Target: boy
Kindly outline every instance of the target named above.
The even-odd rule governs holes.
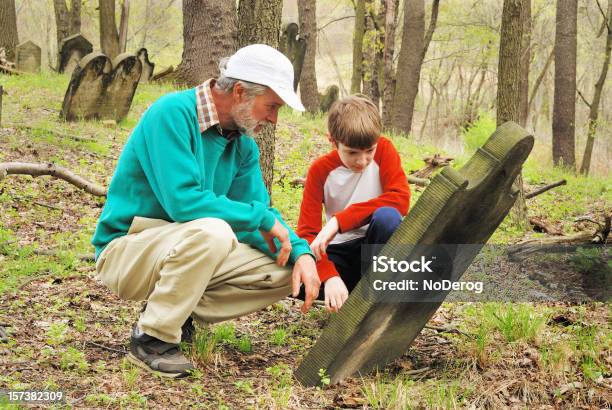
[[[410,196],[409,186],[398,154],[391,141],[381,136],[381,120],[376,106],[366,96],[354,95],[338,101],[330,108],[328,119],[328,137],[335,150],[315,160],[308,171],[298,223],[297,234],[308,241],[317,261],[317,269],[321,281],[324,285],[325,305],[328,310],[337,312],[348,297],[348,293],[355,287],[361,276],[361,244],[385,244],[408,211]],[[322,205],[324,205],[327,223],[321,228]]]

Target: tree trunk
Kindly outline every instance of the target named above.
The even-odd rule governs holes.
[[[523,127],[526,126],[528,115],[529,81],[529,76],[531,56],[531,33],[532,29],[531,24],[531,0],[523,0],[522,9],[524,14],[522,19],[523,23],[522,44],[521,43],[520,76],[519,89],[520,93],[519,112],[520,114],[518,123]]]
[[[318,112],[320,107],[315,65],[317,42],[316,15],[316,0],[299,0],[298,7],[300,34],[306,41],[306,50],[300,78],[299,82],[300,92],[302,102],[309,113],[314,113]]]
[[[425,15],[424,0],[405,0],[404,7],[404,22],[401,48],[399,52],[398,63],[398,69],[396,75],[396,85],[391,122],[391,128],[409,135],[411,130],[415,101],[418,91],[419,82],[424,46],[425,24]]]
[[[119,45],[120,53],[126,52],[127,40],[128,27],[129,13],[129,0],[123,0],[122,2],[121,15],[119,29]]]
[[[553,122],[552,129],[553,133],[552,148],[553,161],[555,165],[559,165],[575,169],[575,112],[576,78],[577,26],[577,0],[558,0],[556,15],[555,53],[555,80],[554,91]]]
[[[539,88],[553,60],[554,54],[554,46],[549,55],[541,72],[536,79],[532,88],[528,103],[527,112],[529,113],[532,107]],[[533,128],[535,129],[535,125]]]
[[[238,11],[238,43],[240,47],[254,43],[263,43],[278,49],[281,24],[282,6],[282,0],[240,0]],[[260,165],[265,184],[270,196],[273,182],[275,138],[275,126],[270,125],[265,127],[255,138],[260,150]],[[306,62],[305,60],[299,87],[303,85]]]
[[[59,53],[61,41],[65,38],[69,36],[80,32],[81,26],[81,0],[71,0],[71,7],[69,11],[65,0],[53,0],[56,28],[56,32],[58,52]]]
[[[521,103],[522,91],[520,86],[522,71],[521,65],[522,57],[525,51],[523,47],[528,43],[523,39],[525,12],[524,8],[528,2],[524,0],[504,0],[503,6],[498,69],[497,114],[497,126],[509,121],[520,123],[521,119]],[[520,172],[513,185],[518,189],[517,199],[511,211],[511,217],[513,225],[525,231],[527,225],[527,214],[522,176]]]
[[[11,61],[15,61],[15,49],[18,44],[17,20],[16,15],[15,0],[0,0],[0,26],[3,29],[0,29],[0,48],[5,48],[7,60]]]
[[[379,34],[375,24],[375,7],[374,0],[366,0],[366,7],[365,32],[363,42],[363,61],[362,72],[363,94],[367,95],[374,103],[378,108],[379,104],[380,94],[378,84],[378,65],[377,52],[379,48],[380,41]]]
[[[589,107],[589,115],[587,141],[580,170],[580,174],[588,175],[591,162],[591,158],[597,129],[599,108],[603,89],[606,79],[612,51],[612,0],[609,0],[608,8],[607,25],[604,17],[604,25],[607,30],[607,35],[604,61],[599,78],[595,86],[593,99]]]
[[[217,77],[219,73],[218,66],[220,58],[232,55],[237,50],[237,37],[236,33],[237,24],[235,3],[231,1],[213,0],[183,0],[183,37],[184,43],[181,63],[178,66],[173,78],[177,83],[189,87],[193,87],[212,77]]]
[[[382,90],[383,98],[382,119],[384,128],[389,128],[395,89],[395,71],[393,65],[395,30],[395,23],[396,15],[399,3],[399,0],[383,0],[385,9],[384,37],[383,58],[383,88]]]
[[[355,23],[353,37],[353,58],[351,86],[351,93],[353,94],[361,92],[361,84],[363,68],[363,40],[365,29],[365,0],[356,0],[355,5]]]
[[[115,12],[115,0],[99,0],[100,37],[101,48],[103,53],[112,60],[120,53],[119,36],[116,25]]]

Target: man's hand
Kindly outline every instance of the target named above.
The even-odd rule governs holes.
[[[332,312],[337,312],[348,298],[349,294],[348,290],[342,279],[338,276],[334,276],[325,281],[325,305],[326,309]]]
[[[313,302],[318,297],[320,285],[320,280],[318,276],[314,259],[309,255],[305,254],[300,256],[295,262],[292,275],[292,296],[297,297],[299,293],[301,283],[303,283],[305,287],[305,301],[301,309],[304,314],[309,310]]]
[[[328,221],[310,245],[310,247],[317,260],[318,261],[322,259],[322,256],[326,254],[326,249],[329,243],[335,236],[339,230],[338,220],[334,217]]]
[[[275,218],[275,223],[269,232],[267,232],[260,230],[262,236],[267,243],[271,252],[276,253],[277,249],[274,239],[275,237],[280,242],[281,248],[277,256],[276,261],[277,265],[281,266],[285,266],[289,258],[292,248],[288,230]]]

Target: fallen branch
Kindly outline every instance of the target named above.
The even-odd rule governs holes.
[[[536,191],[530,192],[532,193],[525,194],[525,199],[529,199],[541,194],[549,190],[559,186],[566,185],[567,181],[563,178],[562,180],[535,190]]]
[[[426,164],[426,166],[420,169],[410,173],[411,176],[418,178],[429,178],[434,171],[439,168],[450,165],[450,162],[454,159],[450,157],[443,157],[439,154],[432,155],[434,156],[424,158],[423,160]]]
[[[34,254],[42,256],[55,256],[59,255],[59,251],[58,251],[51,249],[38,249],[33,251]],[[79,254],[74,256],[81,261],[88,262],[94,262],[95,258],[93,254]]]
[[[515,261],[523,259],[532,254],[541,251],[549,252],[553,251],[552,245],[569,245],[592,244],[593,239],[597,237],[597,232],[590,231],[584,231],[573,235],[561,236],[557,236],[527,240],[512,246],[508,249],[508,258]],[[560,251],[564,252],[569,249],[565,247],[559,247]]]
[[[18,174],[35,176],[47,175],[62,179],[81,189],[93,195],[102,197],[106,197],[106,189],[87,180],[62,167],[50,163],[46,164],[13,162],[8,162],[4,163],[0,163],[0,182],[8,175]]]
[[[127,354],[128,352],[124,350],[121,350],[109,347],[92,341],[87,341],[86,344],[96,347],[101,348],[105,350],[122,354]]]
[[[550,235],[555,235],[564,236],[561,229],[553,226],[545,221],[539,217],[529,217],[529,223],[533,225],[535,231],[544,232]],[[535,229],[535,228],[539,228],[539,230]]]

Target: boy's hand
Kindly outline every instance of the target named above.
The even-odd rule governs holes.
[[[339,227],[337,219],[334,217],[328,221],[310,245],[310,247],[317,260],[318,261],[322,259],[322,256],[326,254],[326,249],[329,243],[335,236],[338,233]]]
[[[339,276],[334,276],[325,281],[325,305],[326,309],[332,312],[337,312],[348,298],[349,294],[348,290],[343,281]]]
[[[306,254],[307,255],[301,255],[295,262],[292,275],[292,297],[298,297],[301,282],[305,287],[305,301],[301,309],[304,314],[309,310],[314,300],[318,297],[320,285],[320,280],[317,273],[315,260],[311,256]]]
[[[274,239],[275,238],[279,240],[281,247],[280,251],[277,256],[276,261],[277,265],[281,266],[285,266],[289,258],[292,248],[291,242],[290,242],[288,230],[276,219],[275,223],[269,232],[262,230],[260,230],[262,236],[267,243],[269,248],[272,253],[276,253],[277,249]]]

